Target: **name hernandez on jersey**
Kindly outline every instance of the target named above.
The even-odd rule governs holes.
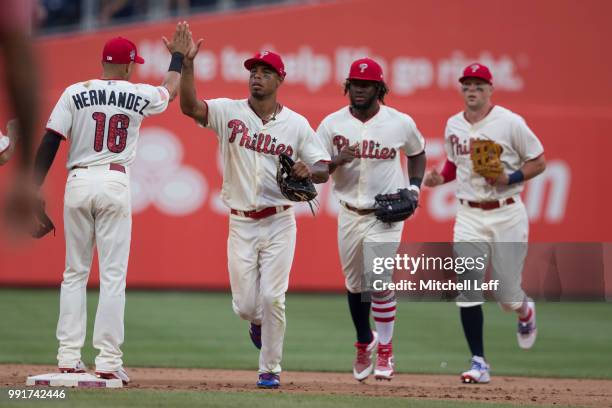
[[[523,183],[518,183],[508,186],[490,186],[483,177],[473,171],[473,167],[470,155],[471,142],[477,139],[494,141],[503,147],[500,158],[505,172],[509,174],[519,169],[526,161],[534,159],[543,154],[544,150],[540,141],[527,125],[524,119],[519,115],[505,108],[495,105],[487,116],[477,123],[471,124],[465,119],[463,111],[449,118],[445,132],[445,147],[448,159],[457,166],[457,187],[456,194],[457,198],[473,201],[486,201],[503,199],[517,195],[523,190]]]
[[[67,169],[77,166],[90,166],[116,163],[128,166],[134,161],[139,131],[143,118],[161,113],[167,108],[169,100],[168,90],[164,87],[145,84],[136,84],[123,80],[96,79],[74,84],[68,87],[61,96],[51,114],[47,125],[48,129],[70,140],[70,148],[67,163]]]
[[[407,187],[406,173],[402,167],[400,151],[409,157],[423,153],[425,142],[413,119],[408,115],[381,104],[379,112],[365,123],[354,117],[347,106],[327,116],[321,123],[316,132],[330,155],[335,157],[344,147],[357,144],[356,159],[349,163],[338,167],[331,175],[335,192],[340,201],[360,209],[374,209],[376,194],[396,193],[397,189]]]
[[[264,124],[249,105],[247,99],[237,100],[219,98],[204,101],[208,107],[207,123],[199,123],[215,131],[223,160],[223,183],[221,195],[224,202],[229,208],[241,211],[252,211],[270,207],[295,204],[282,196],[276,180],[278,154],[285,153],[295,160],[300,159],[310,166],[320,161],[329,161],[330,157],[320,143],[314,131],[304,117],[286,107],[282,108],[275,118]]]
[[[83,91],[77,94],[71,95],[76,109],[79,110],[85,107],[104,105],[113,106],[130,110],[144,116],[144,111],[151,103],[151,101],[131,92],[117,92],[110,90],[107,98],[107,89],[98,89],[96,90]]]

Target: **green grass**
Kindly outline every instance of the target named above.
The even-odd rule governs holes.
[[[126,341],[123,348],[125,366],[195,367],[237,369],[257,369],[257,351],[251,344],[247,334],[248,325],[232,313],[230,295],[217,293],[173,292],[137,292],[128,292],[126,311]],[[608,363],[612,352],[612,305],[608,303],[538,303],[539,338],[533,350],[523,351],[518,348],[515,337],[515,316],[502,312],[496,304],[485,304],[485,349],[495,374],[530,376],[612,378],[612,366]],[[345,296],[289,294],[287,298],[287,329],[283,366],[287,370],[350,371],[354,351],[352,345],[355,340]],[[451,303],[417,302],[399,302],[394,347],[398,371],[403,372],[456,374],[464,370],[470,357],[464,340],[456,306]],[[2,289],[0,295],[0,363],[27,363],[56,364],[55,328],[58,311],[59,290],[14,290]],[[85,363],[92,364],[94,357],[91,336],[97,301],[96,291],[88,292],[89,321],[88,336],[83,352]]]
[[[357,406],[372,407],[379,406],[387,408],[396,408],[409,406],[415,408],[445,408],[449,406],[461,408],[491,408],[491,403],[473,403],[466,402],[425,400],[356,396],[334,395],[292,394],[265,391],[261,392],[245,392],[235,393],[213,392],[183,392],[175,391],[169,392],[145,390],[67,390],[67,399],[60,401],[43,401],[38,400],[26,401],[22,400],[3,404],[4,407],[16,407],[20,408],[45,406],[78,407],[84,406],[91,408],[128,407],[132,408],[147,407],[191,407],[198,406],[227,408],[260,407],[271,408],[293,406],[303,408],[353,408]],[[495,408],[515,408],[517,405],[503,404],[495,404]],[[7,399],[5,390],[0,390],[3,394],[0,400],[4,403]]]

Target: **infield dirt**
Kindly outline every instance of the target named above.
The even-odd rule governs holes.
[[[282,385],[281,390],[261,390],[260,392],[300,393],[305,394],[341,394],[358,396],[399,397],[456,401],[500,402],[521,405],[564,405],[612,408],[612,380],[540,378],[493,376],[491,384],[482,385],[466,385],[459,383],[459,376],[398,374],[391,382],[377,382],[373,378],[363,383],[356,382],[350,373],[304,372],[284,372],[281,377]],[[128,389],[142,389],[240,392],[255,391],[256,373],[252,371],[235,370],[187,369],[163,368],[127,368],[131,379]],[[26,376],[56,371],[56,366],[7,364],[0,366],[0,386],[5,387],[24,387]]]

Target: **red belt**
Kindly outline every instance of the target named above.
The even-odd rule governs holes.
[[[517,202],[511,197],[504,200],[489,201],[481,202],[475,202],[459,199],[460,203],[468,206],[474,208],[479,208],[483,210],[491,210],[499,208],[504,205],[509,205]]]
[[[263,209],[259,211],[243,211],[231,209],[231,214],[256,219],[261,219],[281,212],[287,210],[292,206],[286,205],[281,207],[268,207]]]
[[[123,172],[121,173],[126,173],[126,169],[125,166],[122,165],[117,163],[110,163],[109,168],[109,170],[118,171]],[[74,166],[70,169],[86,169],[89,167],[87,166]]]

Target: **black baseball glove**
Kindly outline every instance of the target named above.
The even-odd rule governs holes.
[[[291,175],[293,167],[295,163],[290,156],[280,153],[277,168],[277,183],[283,196],[291,201],[300,202],[308,202],[314,215],[314,211],[310,202],[311,200],[315,200],[318,194],[310,178],[298,179]]]
[[[375,215],[380,221],[388,223],[403,221],[411,216],[415,211],[418,205],[418,194],[416,191],[405,188],[403,189],[398,189],[398,193],[386,194],[379,194],[375,196]]]
[[[55,236],[55,227],[52,221],[45,211],[45,202],[43,199],[39,199],[35,204],[34,213],[35,218],[33,228],[30,235],[34,238],[41,238],[53,230]]]

